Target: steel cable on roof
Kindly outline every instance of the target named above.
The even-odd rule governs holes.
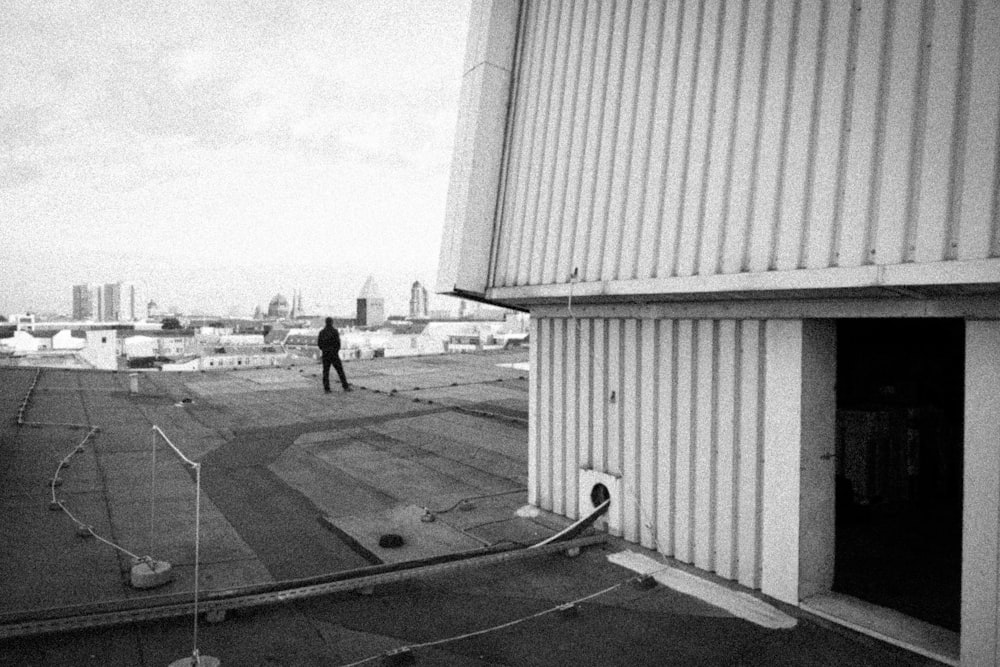
[[[153,560],[151,556],[139,556],[113,541],[100,535],[94,530],[92,525],[86,523],[74,515],[63,500],[57,497],[56,488],[61,482],[59,475],[62,469],[69,467],[69,463],[73,456],[83,451],[83,447],[94,435],[100,431],[99,427],[89,424],[66,422],[44,422],[26,421],[24,417],[42,372],[39,367],[20,406],[17,421],[18,426],[49,427],[60,427],[78,429],[84,428],[89,429],[85,437],[59,462],[50,484],[51,496],[50,509],[60,509],[76,526],[80,535],[84,537],[92,536],[103,543],[130,557],[134,563],[149,562]]]
[[[153,565],[156,561],[150,556],[139,556],[95,532],[92,526],[78,519],[57,496],[56,489],[61,482],[59,474],[62,469],[68,467],[73,456],[84,451],[83,446],[101,429],[90,424],[33,422],[24,421],[24,415],[41,374],[41,369],[38,369],[19,410],[17,422],[19,426],[60,426],[74,428],[88,428],[88,434],[60,461],[50,484],[52,501],[49,509],[61,509],[76,525],[81,536],[90,536],[130,557],[134,564],[147,563],[151,571],[155,571]],[[193,644],[191,664],[200,664],[198,644],[199,575],[200,555],[200,525],[201,493],[200,464],[190,459],[181,452],[155,424],[153,429],[179,457],[185,463],[195,471],[196,494],[195,501],[195,541],[193,627]],[[156,445],[155,438],[152,453],[150,547],[151,552],[155,533]]]
[[[355,667],[388,657],[417,649],[429,648],[486,634],[511,627],[552,613],[569,610],[579,604],[606,594],[628,584],[640,582],[657,573],[670,568],[667,566],[652,573],[637,575],[595,592],[550,608],[486,628],[436,640],[406,645],[350,663],[343,664],[339,667]]]

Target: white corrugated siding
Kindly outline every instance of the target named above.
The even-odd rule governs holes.
[[[996,0],[855,1],[821,0],[579,0],[560,2],[525,0],[490,283],[494,287],[566,283],[575,268],[583,282],[990,258],[1000,256],[1000,126],[1000,2]]]
[[[761,517],[764,444],[767,436],[764,416],[766,327],[762,320],[627,318],[533,318],[529,473],[531,482],[529,500],[547,510],[578,517],[578,471],[583,467],[621,476],[624,494],[613,522],[625,538],[751,587],[760,587],[762,535]]]

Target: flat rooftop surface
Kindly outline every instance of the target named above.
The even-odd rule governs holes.
[[[203,591],[285,581],[503,543],[531,544],[568,525],[568,520],[545,513],[517,513],[526,504],[528,375],[524,351],[371,360],[344,364],[355,391],[322,393],[318,365],[207,373],[141,373],[136,393],[131,393],[128,373],[0,368],[0,619],[27,618],[45,609],[191,591],[194,574],[195,475],[154,434],[154,425],[201,468],[200,582]],[[641,548],[613,540],[573,558],[549,556],[377,586],[373,595],[339,594],[235,613],[219,624],[201,623],[199,648],[227,665],[332,665],[372,659],[391,649],[455,637],[527,617],[631,580],[633,573],[606,560],[610,553]],[[419,665],[687,665],[694,664],[901,665],[934,664],[788,608],[799,619],[794,630],[770,630],[663,586],[643,589],[624,584],[580,604],[578,615],[545,614],[499,630],[413,650]],[[189,618],[0,640],[0,663],[25,665],[164,665],[191,655],[191,623]],[[175,579],[162,588],[142,592],[128,585],[133,554],[171,562]],[[399,549],[380,549],[376,539],[387,531],[401,535],[406,543]],[[79,524],[88,525],[99,538],[80,536]],[[434,523],[419,521],[426,508],[436,513]]]

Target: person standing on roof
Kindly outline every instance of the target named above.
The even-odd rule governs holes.
[[[333,325],[333,317],[326,317],[326,326],[319,333],[317,344],[322,353],[322,363],[323,369],[322,380],[325,393],[331,393],[329,378],[331,364],[335,369],[341,382],[344,391],[352,391],[345,374],[339,354],[340,348],[340,339],[338,330]]]

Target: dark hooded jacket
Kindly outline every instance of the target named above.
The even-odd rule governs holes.
[[[335,354],[339,352],[341,346],[339,333],[335,327],[328,326],[321,330],[318,337],[317,344],[321,351],[325,354]]]

